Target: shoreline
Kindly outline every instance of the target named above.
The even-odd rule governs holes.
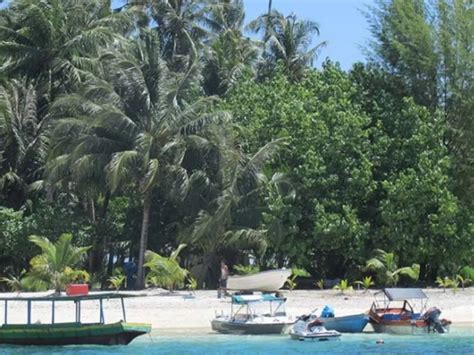
[[[165,334],[176,335],[183,332],[194,335],[201,335],[212,334],[210,322],[217,314],[230,312],[230,296],[223,299],[217,299],[217,291],[213,290],[197,291],[193,293],[181,291],[170,293],[161,289],[149,289],[141,291],[120,291],[123,293],[147,296],[125,299],[127,322],[150,323],[155,333],[160,331]],[[371,290],[367,292],[355,290],[343,295],[334,290],[297,290],[291,291],[283,290],[283,296],[287,298],[286,309],[288,315],[295,317],[309,312],[317,308],[319,313],[325,305],[329,305],[334,309],[336,316],[361,313],[368,311],[374,299],[374,294],[379,290]],[[453,294],[452,290],[432,289],[423,289],[428,297],[427,307],[436,306],[442,310],[441,318],[450,319],[453,323],[453,327],[474,328],[474,286]],[[8,323],[26,323],[26,302],[9,301],[9,310]],[[122,317],[120,301],[112,299],[104,302],[105,323],[120,321]],[[50,323],[51,307],[50,302],[37,302],[33,307],[32,322]],[[97,322],[99,317],[99,309],[98,302],[90,301],[82,301],[81,321],[86,322]],[[72,321],[74,316],[74,302],[56,302],[56,322],[63,322]],[[16,293],[2,293],[0,296],[16,296]],[[0,301],[0,314],[3,314],[4,303]],[[39,296],[45,296],[51,292],[33,294]],[[32,293],[22,293],[18,296],[32,296]],[[0,324],[3,324],[3,317],[0,317]],[[415,309],[420,308],[417,301]]]

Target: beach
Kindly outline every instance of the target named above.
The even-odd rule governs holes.
[[[191,292],[179,291],[173,293],[160,289],[149,289],[144,291],[120,292],[144,296],[125,299],[127,322],[151,323],[153,329],[170,333],[190,330],[193,334],[210,333],[210,321],[217,314],[230,312],[230,296],[223,299],[217,299],[217,292],[213,290]],[[295,317],[318,308],[318,314],[325,305],[329,305],[334,309],[336,316],[340,316],[365,312],[369,309],[373,301],[376,290],[364,291],[350,291],[343,295],[335,290],[297,290],[291,291],[283,290],[283,296],[287,298],[286,310],[289,315]],[[436,306],[442,310],[441,318],[450,319],[454,325],[460,325],[474,327],[474,286],[454,293],[449,289],[445,292],[441,289],[424,289],[425,294],[429,297],[427,307]],[[9,301],[8,323],[26,323],[26,302]],[[108,323],[123,320],[122,309],[118,299],[104,300],[105,321]],[[99,321],[99,306],[97,301],[81,301],[81,321],[86,323]],[[33,305],[32,322],[51,323],[51,302],[37,302]],[[73,302],[56,302],[55,322],[61,322],[74,321],[75,308]],[[42,293],[20,293],[18,297],[43,296],[53,293],[51,291]],[[3,315],[4,303],[0,301],[0,323],[3,323]],[[18,296],[14,293],[1,293],[0,297]],[[415,308],[419,307],[419,302]]]

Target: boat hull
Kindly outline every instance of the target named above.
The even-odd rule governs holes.
[[[374,332],[379,333],[387,333],[397,335],[412,335],[421,334],[436,333],[435,329],[425,322],[423,321],[417,321],[412,323],[408,322],[401,322],[383,323],[371,322]],[[442,325],[449,332],[449,325]]]
[[[257,273],[252,275],[238,276],[232,276],[228,278],[227,289],[238,291],[258,291],[271,292],[276,291],[282,288],[287,280],[291,275],[291,270],[281,269],[276,270],[271,270]]]
[[[292,323],[273,322],[265,323],[237,322],[221,320],[215,320],[217,319],[211,321],[212,330],[225,334],[253,335],[272,334],[283,334],[286,330]]]
[[[359,333],[363,331],[369,321],[369,318],[367,314],[363,313],[361,314],[353,315],[337,317],[332,317],[326,318],[320,317],[319,319],[327,330],[335,330],[339,332],[346,333]]]
[[[291,339],[295,340],[306,341],[335,341],[340,340],[340,334],[338,335],[331,334],[329,335],[322,334],[314,335],[300,335],[295,333],[291,333],[290,335]]]
[[[150,332],[152,327],[148,324],[119,322],[110,324],[86,324],[74,323],[52,324],[12,325],[3,325],[0,329],[0,344],[25,345],[80,345],[84,344],[101,345],[127,345],[134,339],[139,336]]]

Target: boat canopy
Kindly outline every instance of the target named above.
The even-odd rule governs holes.
[[[118,293],[114,293],[109,292],[105,293],[101,293],[84,295],[73,295],[69,296],[67,295],[63,295],[34,296],[30,296],[4,297],[0,297],[0,301],[56,301],[75,301],[96,300],[125,298],[145,296],[143,295],[132,294]]]
[[[421,288],[385,288],[384,291],[385,294],[390,301],[402,301],[412,299],[426,299],[428,298]]]
[[[236,295],[232,296],[232,303],[234,304],[238,304],[242,305],[250,303],[259,302],[285,302],[287,298],[277,297],[276,295],[272,294],[264,294],[260,295]]]

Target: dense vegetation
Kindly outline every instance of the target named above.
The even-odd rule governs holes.
[[[244,27],[243,0],[177,0],[129,1],[124,7],[112,10],[108,0],[13,0],[0,13],[0,275],[29,290],[53,287],[57,290],[80,272],[71,268],[81,263],[92,285],[120,287],[124,279],[119,270],[132,258],[138,266],[136,287],[151,284],[182,288],[188,276],[193,285],[215,287],[220,258],[226,258],[231,266],[255,261],[260,269],[286,266],[303,268],[316,278],[360,279],[372,275],[378,284],[410,283],[412,278],[428,284],[474,266],[474,113],[473,60],[474,17],[472,5],[466,0],[440,0],[428,4],[421,0],[381,0],[367,13],[373,36],[367,64],[356,64],[347,72],[328,59],[319,70],[311,65],[326,43],[315,40],[320,33],[317,23],[283,15],[273,8]],[[56,265],[51,248],[74,254],[72,263]],[[361,284],[371,287],[372,278]]]

